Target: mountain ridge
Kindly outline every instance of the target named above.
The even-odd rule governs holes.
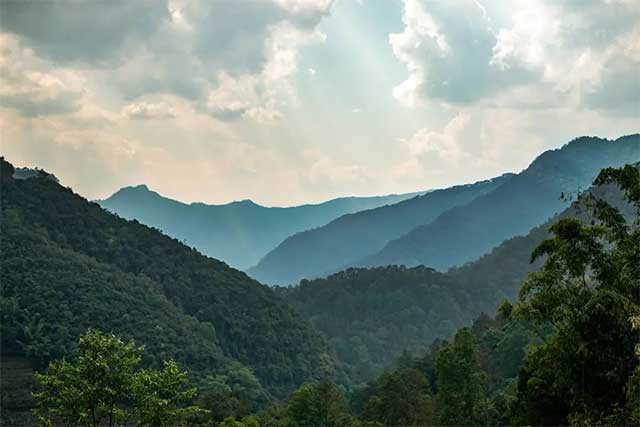
[[[154,227],[198,249],[205,254],[224,261],[237,268],[244,269],[254,265],[261,257],[287,237],[296,232],[322,225],[343,214],[388,204],[414,197],[423,192],[365,197],[346,197],[334,199],[318,204],[311,204],[289,207],[266,207],[247,199],[220,205],[212,205],[199,202],[185,203],[164,196],[143,184],[134,186],[124,187],[106,199],[95,201],[104,208],[127,219],[135,219]]]
[[[312,278],[339,271],[365,255],[374,253],[376,249],[381,249],[388,240],[410,230],[416,225],[429,221],[450,207],[465,203],[480,195],[501,185],[511,178],[514,174],[504,174],[498,177],[469,184],[465,184],[437,190],[393,204],[344,215],[321,227],[304,231],[290,236],[261,259],[257,265],[246,271],[263,283],[276,284],[292,283],[303,278]]]
[[[571,197],[588,187],[599,171],[605,167],[616,167],[640,161],[640,134],[631,134],[612,140],[594,137],[580,137],[574,139],[560,148],[544,152],[533,161],[529,167],[492,192],[478,197],[466,206],[456,207],[444,213],[430,223],[419,226],[399,238],[389,241],[385,247],[376,254],[360,261],[354,266],[371,266],[397,264],[412,266],[423,264],[442,271],[454,266],[476,259],[489,251],[505,239],[524,233],[561,211]]]
[[[543,260],[530,263],[531,252],[549,235],[549,229],[559,218],[572,217],[588,224],[593,218],[583,201],[575,201],[562,212],[524,234],[506,240],[481,258],[445,272],[440,272],[425,266],[408,267],[395,265],[350,268],[323,278],[302,281],[296,286],[275,288],[283,297],[328,338],[329,342],[336,348],[338,359],[343,364],[341,373],[348,376],[341,381],[357,383],[381,372],[405,351],[416,354],[426,351],[434,339],[447,339],[460,327],[470,324],[483,313],[493,313],[499,303],[505,300],[514,301],[527,274],[540,268]],[[605,200],[620,211],[629,222],[638,214],[615,186],[608,185],[589,189],[589,193],[596,198]]]

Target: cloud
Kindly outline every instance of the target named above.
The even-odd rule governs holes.
[[[561,103],[579,108],[598,108],[611,111],[638,110],[632,101],[639,89],[637,70],[640,63],[637,57],[638,33],[640,26],[640,4],[627,0],[597,0],[586,2],[579,0],[516,0],[509,2],[491,0],[444,2],[433,0],[405,0],[403,16],[404,31],[388,37],[395,56],[407,67],[409,77],[394,89],[395,98],[409,106],[433,102],[462,105],[480,102],[494,102],[497,96],[524,86],[548,90],[548,102]]]
[[[124,60],[122,48],[128,43],[143,40],[153,33],[161,22],[169,17],[167,6],[160,1],[137,1],[133,2],[69,0],[57,1],[37,1],[5,0],[0,7],[1,14],[0,29],[21,36],[39,55],[57,62],[86,62],[103,65],[110,64],[114,61]]]
[[[448,166],[454,166],[460,162],[467,154],[462,149],[460,145],[460,140],[466,136],[464,134],[471,121],[469,114],[463,113],[454,117],[444,128],[441,132],[430,130],[426,128],[421,129],[408,139],[400,141],[409,149],[409,152],[416,157],[421,157],[432,154],[448,163]]]
[[[281,110],[288,102],[295,101],[294,89],[288,78],[297,71],[298,53],[301,46],[314,40],[321,39],[322,35],[316,32],[303,31],[287,22],[283,22],[272,28],[270,38],[265,41],[265,62],[260,72],[256,74],[243,74],[235,76],[225,72],[219,72],[217,80],[217,86],[211,89],[206,100],[206,108],[214,117],[224,120],[230,120],[242,117],[249,117],[258,121],[272,121],[281,118]]]
[[[298,51],[305,44],[322,38],[315,28],[329,12],[334,0],[271,0],[267,1],[239,0],[183,0],[120,2],[69,0],[38,2],[9,0],[0,3],[0,31],[14,35],[38,56],[58,67],[73,67],[83,74],[111,98],[118,94],[128,103],[149,95],[170,94],[186,98],[196,105],[205,106],[211,97],[218,99],[212,115],[220,117],[279,117],[276,107],[296,100],[291,85],[287,80],[297,71]],[[252,85],[251,93],[258,96],[240,102],[248,105],[240,111],[236,97],[220,96],[215,92],[229,93],[229,80],[237,80],[236,86]],[[220,106],[221,98],[229,99],[229,105]]]
[[[156,102],[158,103],[144,102],[131,103],[123,108],[123,114],[129,118],[140,119],[168,119],[176,117],[176,112],[170,105],[165,102]]]
[[[491,20],[485,8],[474,0],[463,0],[455,2],[444,2],[436,0],[404,0],[403,22],[405,26],[403,33],[390,34],[389,41],[395,55],[408,69],[409,77],[394,89],[394,96],[406,105],[417,105],[427,99],[443,101],[449,103],[467,103],[475,101],[500,88],[520,82],[529,78],[527,70],[519,68],[506,73],[496,67],[490,66],[495,40]]]
[[[72,71],[61,69],[56,69],[46,62],[34,56],[31,51],[22,47],[17,39],[13,36],[0,34],[0,74],[2,78],[0,89],[0,106],[17,110],[24,116],[34,117],[69,113],[77,111],[81,108],[80,100],[83,95],[81,78]]]

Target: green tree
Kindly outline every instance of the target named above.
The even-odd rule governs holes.
[[[459,330],[455,336],[453,343],[442,348],[439,352],[437,357],[438,409],[440,424],[458,426],[475,426],[485,424],[484,374],[480,369],[475,339],[468,327]]]
[[[227,418],[241,418],[262,407],[271,399],[251,370],[239,362],[235,361],[230,363],[224,374],[208,375],[200,387],[200,392],[196,401],[198,406],[211,411],[207,418],[219,422]]]
[[[342,427],[351,425],[352,420],[347,410],[344,397],[338,388],[332,383],[328,381],[324,381],[316,385],[310,384],[304,384],[297,390],[292,395],[289,400],[287,411],[287,415],[291,426],[302,427]]]
[[[34,412],[41,424],[50,426],[60,419],[65,425],[82,426],[98,426],[107,423],[110,427],[120,425],[129,418],[141,426],[163,426],[174,425],[177,420],[196,411],[193,407],[186,408],[178,407],[182,402],[192,398],[196,390],[187,388],[186,373],[180,371],[176,363],[172,361],[167,362],[161,371],[137,370],[144,349],[131,341],[126,343],[114,335],[95,330],[90,330],[78,340],[78,355],[70,362],[64,359],[51,362],[46,374],[35,373],[42,390],[34,394],[38,406]]]
[[[373,386],[374,392],[365,402],[362,418],[369,423],[376,423],[386,426],[425,426],[435,424],[433,406],[429,383],[423,374],[419,370],[412,368],[402,368],[395,372],[384,374]]]
[[[633,351],[640,335],[628,320],[640,313],[640,221],[629,224],[619,211],[604,201],[586,196],[595,218],[593,225],[586,225],[575,219],[563,218],[551,227],[552,237],[540,244],[532,255],[532,261],[546,256],[545,264],[539,272],[531,274],[523,286],[517,311],[520,316],[541,322],[550,322],[556,329],[550,339],[529,354],[519,377],[514,421],[520,423],[554,425],[577,424],[627,424],[631,420],[634,390],[633,375],[639,363]],[[627,166],[620,169],[604,169],[595,181],[596,185],[617,184],[624,192],[627,200],[640,212],[640,173],[637,167]]]
[[[317,405],[317,397],[315,387],[311,384],[302,384],[292,395],[289,400],[287,411],[287,415],[291,421],[292,425],[297,425],[301,427],[311,427],[317,425],[315,424],[320,417]]]
[[[181,371],[175,361],[171,360],[165,362],[162,370],[155,370],[145,369],[135,373],[131,386],[131,395],[135,404],[134,417],[138,419],[138,425],[148,427],[174,426],[181,419],[195,415],[202,410],[194,406],[181,407],[182,402],[190,401],[196,395],[196,389],[188,386],[187,372]]]

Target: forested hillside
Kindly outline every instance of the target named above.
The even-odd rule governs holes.
[[[529,264],[530,254],[548,235],[549,227],[560,218],[577,218],[588,224],[592,217],[583,202],[575,202],[558,216],[535,228],[525,235],[509,239],[480,259],[444,273],[422,266],[411,268],[400,266],[349,269],[324,279],[304,280],[296,287],[276,289],[326,336],[334,347],[348,377],[340,378],[340,382],[356,384],[369,378],[386,367],[405,350],[415,353],[425,351],[434,339],[452,336],[457,329],[470,323],[482,313],[493,313],[502,300],[515,300],[526,274],[540,267],[540,262]],[[607,185],[589,191],[596,198],[605,200],[620,209],[629,220],[636,212],[625,202],[616,186]]]
[[[634,134],[612,140],[590,137],[582,137],[574,140],[560,149],[548,151],[539,156],[529,167],[492,192],[477,198],[467,205],[454,208],[442,214],[430,224],[422,225],[403,236],[390,242],[377,254],[354,265],[373,266],[395,264],[403,264],[408,266],[425,265],[442,271],[478,258],[508,238],[526,233],[566,207],[567,199],[574,198],[578,192],[587,189],[602,167],[617,167],[640,160],[640,134]]]
[[[263,258],[258,265],[248,270],[249,274],[264,283],[275,284],[290,284],[305,278],[312,278],[336,272],[368,255],[376,253],[390,240],[408,232],[418,225],[430,222],[443,212],[453,207],[464,205],[480,195],[490,192],[506,182],[512,175],[506,174],[495,179],[438,190],[394,204],[342,216],[324,226],[296,234],[288,238]]]
[[[13,167],[3,159],[1,196],[2,204],[1,234],[2,238],[1,304],[2,308],[2,350],[4,355],[23,356],[40,366],[50,359],[72,354],[78,335],[89,327],[97,327],[136,340],[147,347],[151,364],[167,358],[175,358],[195,373],[224,373],[227,365],[236,360],[249,367],[267,390],[277,396],[287,394],[298,384],[317,375],[319,357],[328,350],[319,335],[299,316],[268,288],[221,262],[204,256],[179,242],[135,221],[127,221],[107,212],[49,179],[37,178],[18,180],[12,179]]]
[[[282,208],[261,206],[249,200],[235,202],[224,205],[210,205],[202,203],[185,204],[162,196],[143,185],[123,188],[105,200],[97,201],[102,206],[126,219],[135,219],[145,224],[159,229],[164,233],[180,240],[204,254],[226,262],[234,268],[245,269],[256,264],[266,253],[274,248],[287,237],[298,232],[323,225],[342,215],[398,202],[422,194],[416,193],[370,197],[349,197],[334,199],[323,203]]]
[[[640,281],[640,174],[637,168],[629,167],[603,170],[595,181],[599,184],[618,183],[624,190],[627,212],[634,212],[635,221],[630,221],[614,206],[596,197],[585,200],[594,221],[584,224],[572,217],[559,218],[550,228],[551,234],[533,250],[531,259],[544,258],[544,265],[524,281],[517,304],[502,303],[494,320],[483,314],[468,328],[461,328],[449,342],[436,341],[424,356],[414,357],[404,353],[394,368],[368,384],[352,397],[352,409],[364,423],[397,426],[533,425],[540,426],[640,426]]]

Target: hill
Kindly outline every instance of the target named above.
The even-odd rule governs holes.
[[[278,284],[287,284],[296,282],[303,278],[311,278],[325,275],[338,271],[383,248],[388,241],[404,234],[421,224],[430,222],[443,212],[453,207],[466,204],[478,196],[492,191],[508,180],[512,175],[507,174],[495,179],[438,190],[391,205],[376,208],[342,216],[322,227],[298,233],[288,238],[265,256],[258,264],[246,272],[263,283]]]
[[[444,273],[422,266],[412,268],[393,266],[369,268],[351,268],[323,279],[303,280],[298,286],[287,288],[276,288],[294,307],[318,329],[323,332],[335,350],[347,376],[338,381],[355,384],[365,381],[389,366],[405,349],[414,354],[424,352],[435,339],[451,337],[459,327],[471,324],[481,313],[493,313],[500,302],[506,299],[515,300],[525,275],[542,264],[529,264],[530,255],[534,248],[548,236],[548,228],[557,221],[555,217],[525,235],[509,239],[478,260]],[[622,210],[629,219],[635,212],[622,198],[620,191],[613,186],[592,189],[595,197],[603,199]],[[559,215],[575,217],[587,222],[591,220],[581,202],[575,202]]]
[[[380,252],[363,260],[354,265],[371,266],[401,264],[409,266],[426,265],[444,272],[449,268],[476,259],[489,251],[504,240],[513,236],[526,233],[566,207],[568,199],[587,188],[600,170],[605,167],[617,167],[640,160],[640,133],[611,140],[592,137],[577,138],[560,149],[548,151],[539,156],[529,167],[493,191],[477,198],[465,206],[456,207],[442,214],[431,223],[419,226],[403,236],[389,242]]]
[[[238,269],[245,269],[257,263],[267,252],[275,247],[283,240],[294,233],[323,225],[337,217],[346,214],[398,202],[415,196],[422,193],[413,193],[372,197],[350,197],[334,199],[323,203],[289,207],[263,207],[249,200],[240,201],[222,205],[210,205],[202,203],[187,204],[161,196],[144,185],[123,188],[108,198],[96,202],[110,211],[128,219],[135,219],[145,224],[156,228],[209,256],[219,259]]]
[[[136,341],[146,346],[153,358],[146,363],[153,365],[171,356],[195,374],[223,373],[230,362],[238,361],[251,368],[264,387],[275,396],[283,396],[301,383],[317,374],[319,356],[326,351],[326,346],[316,332],[269,288],[221,262],[207,257],[152,228],[116,216],[45,177],[13,180],[13,166],[2,159],[1,195],[2,207],[1,235],[2,241],[1,265],[2,356],[21,357],[41,367],[53,358],[72,355],[78,335],[90,327],[96,327]]]

